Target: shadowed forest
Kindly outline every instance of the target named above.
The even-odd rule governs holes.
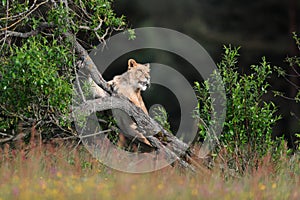
[[[239,67],[238,71],[242,73],[249,73],[251,65],[258,63],[264,55],[273,66],[279,66],[288,70],[288,73],[294,76],[298,74],[299,70],[295,72],[286,61],[287,56],[293,57],[300,54],[292,37],[292,32],[300,32],[300,3],[295,0],[282,1],[278,0],[248,1],[239,1],[230,0],[220,1],[216,0],[212,1],[195,0],[181,1],[174,2],[170,0],[162,1],[144,1],[131,0],[129,1],[115,1],[115,12],[125,14],[129,22],[129,27],[155,26],[168,28],[176,30],[188,35],[200,43],[208,52],[212,57],[216,63],[220,61],[224,45],[230,44],[241,47],[239,61]],[[268,99],[271,99],[278,105],[279,109],[278,113],[284,117],[274,127],[274,135],[279,136],[284,134],[291,147],[294,147],[295,138],[294,134],[299,131],[299,123],[300,109],[299,105],[290,99],[278,97],[274,98],[272,94],[264,96]],[[297,93],[297,87],[273,73],[271,81],[272,90],[277,90],[285,93],[287,97],[295,97]],[[160,61],[179,68],[185,65],[181,60],[168,59],[168,55],[159,56],[160,54],[153,57],[156,62]],[[289,80],[298,85],[300,84],[298,79],[291,76]],[[190,75],[191,82],[198,78]]]

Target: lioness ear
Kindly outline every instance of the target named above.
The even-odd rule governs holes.
[[[128,70],[129,70],[134,67],[138,65],[137,64],[135,60],[133,59],[129,59],[128,62]]]

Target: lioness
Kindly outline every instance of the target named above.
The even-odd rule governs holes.
[[[149,87],[150,83],[150,64],[141,64],[137,63],[134,59],[128,59],[128,69],[124,74],[115,76],[112,81],[108,81],[108,83],[117,93],[122,95],[126,97],[138,107],[140,107],[147,115],[148,113],[146,108],[141,95],[141,91],[145,91]],[[94,98],[105,97],[105,92],[93,81],[90,76],[87,81],[91,84],[91,88]]]
[[[118,92],[117,93],[122,95],[126,97],[138,107],[139,107],[147,114],[149,113],[148,112],[146,108],[141,95],[141,91],[145,91],[148,87],[150,84],[150,65],[148,64],[139,64],[133,59],[129,59],[128,62],[128,71],[124,73],[121,75],[116,76],[110,81],[108,83],[113,86],[114,90]]]
[[[134,59],[128,59],[128,70],[121,75],[116,76],[110,81],[108,83],[117,93],[126,97],[133,103],[138,107],[142,109],[144,113],[149,114],[146,108],[141,95],[141,91],[145,91],[150,84],[150,64],[141,64],[137,63]],[[148,140],[139,132],[137,130],[136,124],[123,112],[119,110],[113,110],[113,112],[117,118],[118,123],[121,129],[130,135],[135,136],[140,140],[149,145],[152,146]],[[89,81],[91,85],[92,92],[94,97],[97,98],[105,96],[105,92],[93,81],[91,77],[89,77]]]

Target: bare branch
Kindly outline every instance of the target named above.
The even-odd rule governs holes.
[[[86,99],[83,93],[79,80],[78,74],[76,72],[75,77],[75,79],[77,87],[78,87],[79,93],[83,102],[86,102]],[[76,66],[82,65],[82,62],[79,62],[81,63]]]
[[[38,0],[34,0],[34,1],[30,8],[27,10],[23,12],[21,12],[17,14],[12,16],[8,16],[8,14],[6,17],[0,18],[0,22],[2,20],[12,20],[21,16],[24,15],[29,12],[34,8],[37,1]],[[9,3],[9,1],[7,1],[7,6]],[[7,10],[8,12],[8,9]]]
[[[87,116],[95,112],[99,111],[115,109],[120,109],[124,111],[131,117],[133,117],[139,128],[150,142],[157,148],[165,152],[171,158],[177,159],[182,166],[186,166],[190,165],[179,157],[188,157],[189,150],[188,145],[183,142],[162,128],[157,122],[147,115],[139,108],[137,107],[126,98],[121,97],[114,93],[103,78],[102,76],[84,48],[77,42],[74,36],[70,33],[65,33],[65,36],[70,38],[73,42],[76,50],[81,56],[85,65],[84,66],[89,72],[92,78],[95,82],[98,85],[105,91],[114,96],[109,96],[98,99],[93,100],[89,100],[85,102],[78,107],[73,110],[73,116],[82,116],[82,114],[87,115]],[[160,132],[167,138],[168,144],[167,146],[164,146],[156,137],[152,136]]]
[[[87,52],[76,39],[76,37],[72,34],[68,32],[64,33],[64,35],[70,39],[73,43],[76,51],[78,52],[81,57],[83,61],[84,65],[84,67],[88,70],[91,75],[92,79],[94,80],[96,84],[100,86],[102,89],[110,94],[112,94],[112,90],[111,89],[98,70],[96,66],[90,57]]]
[[[100,22],[98,26],[94,28],[93,29],[88,26],[84,26],[84,25],[79,26],[80,29],[90,30],[94,31],[98,31],[102,26],[102,25],[105,20],[104,18],[104,20],[100,19]]]
[[[24,133],[17,134],[19,135],[13,135],[15,134],[12,135],[0,132],[0,136],[1,135],[5,137],[7,138],[0,139],[0,144],[6,143],[12,141],[17,141],[22,139],[26,136],[25,135]]]
[[[13,117],[15,117],[22,120],[23,122],[24,120],[32,122],[35,121],[33,118],[29,118],[25,116],[21,115],[17,113],[12,112],[6,109],[5,106],[4,106],[0,104],[1,109],[2,109],[4,110],[6,115]]]
[[[100,42],[104,44],[103,48],[106,44],[105,37],[108,35],[110,28],[106,28],[105,33],[100,37],[98,33],[95,31],[94,32],[97,37],[99,41]]]
[[[7,36],[7,31],[5,31],[4,34],[5,34],[4,38],[0,40],[0,42],[4,41],[3,42],[1,46],[0,50],[1,52],[6,42]],[[6,15],[8,18],[9,12],[9,1],[7,1],[7,4],[6,7],[7,5],[6,10]],[[6,28],[8,25],[8,20],[6,20],[5,25]],[[0,26],[1,29],[3,27],[1,26]]]
[[[5,143],[10,141],[14,139],[14,136],[10,135],[6,138],[2,139],[0,139],[0,143]],[[1,136],[3,133],[0,133]]]
[[[45,29],[48,28],[54,27],[54,25],[52,24],[50,24],[46,22],[41,22],[43,23],[40,23],[36,30],[33,30],[28,32],[22,33],[23,32],[8,31],[8,30],[4,32],[0,33],[0,35],[7,34],[7,37],[11,36],[14,37],[26,38],[37,35],[39,33]]]
[[[84,5],[81,0],[79,1],[80,3],[80,8],[82,11],[86,16],[87,17],[91,20],[91,18],[87,12],[84,8]]]
[[[80,116],[83,114],[87,116],[95,112],[100,111],[114,109],[120,109],[127,113],[131,117],[133,117],[137,124],[140,129],[144,130],[144,134],[148,140],[150,137],[160,132],[165,136],[168,142],[168,146],[176,155],[181,156],[186,156],[188,149],[188,145],[183,142],[173,135],[162,128],[157,122],[147,115],[137,107],[128,100],[122,97],[116,95],[114,96],[104,97],[99,99],[89,100],[82,104],[78,107],[73,110],[73,116]]]
[[[16,25],[26,18],[33,12],[37,9],[44,4],[48,2],[48,0],[47,0],[45,1],[44,1],[40,3],[34,8],[20,19],[15,22],[12,24],[6,27],[0,29],[0,31],[3,31],[8,30]]]
[[[87,138],[92,136],[96,136],[101,134],[110,132],[113,130],[107,129],[109,130],[100,131],[92,134],[81,136],[80,135],[80,139]]]

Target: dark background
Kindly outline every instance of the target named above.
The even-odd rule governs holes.
[[[127,18],[130,28],[134,28],[152,26],[170,28],[181,32],[191,37],[200,43],[208,52],[217,64],[222,56],[223,45],[231,44],[234,46],[241,46],[239,62],[239,71],[242,73],[249,73],[250,65],[259,63],[262,56],[266,56],[267,60],[274,66],[279,66],[287,70],[290,70],[287,63],[284,61],[287,56],[292,56],[299,55],[292,37],[292,32],[298,32],[300,35],[300,2],[296,0],[245,0],[243,1],[235,0],[152,0],[116,0],[114,4],[114,8],[119,15],[124,14]],[[274,98],[271,93],[264,98],[276,103],[279,109],[278,113],[284,117],[274,129],[274,136],[278,136],[284,134],[291,147],[295,139],[293,135],[300,130],[299,121],[291,115],[291,111],[300,118],[300,106],[293,102],[279,97]],[[194,76],[182,59],[164,52],[155,52],[155,50],[143,50],[145,51],[133,52],[132,56],[140,62],[154,62],[166,64],[177,69],[184,69],[185,75],[192,84],[196,79],[201,81],[201,77]],[[295,88],[282,79],[281,80],[275,74],[270,81],[272,86],[271,90],[277,90],[285,92],[290,97],[294,97],[296,92]],[[176,128],[178,113],[178,109],[174,108],[167,108],[172,122],[171,125]],[[147,92],[145,98],[146,104],[150,105],[155,102],[168,99],[173,99],[172,95],[166,94],[166,97],[159,95],[160,100],[147,98]],[[126,63],[126,59],[132,55],[125,55],[120,58],[120,63]],[[299,78],[292,81],[299,83]]]

